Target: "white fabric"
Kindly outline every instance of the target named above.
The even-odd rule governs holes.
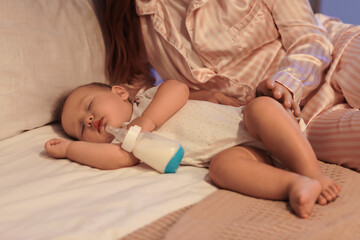
[[[178,141],[183,147],[185,151],[184,157],[181,164],[200,166],[207,166],[210,158],[221,151],[240,144],[257,147],[266,150],[265,146],[258,140],[252,137],[246,129],[243,120],[243,107],[236,107],[211,103],[204,101],[188,100],[186,104],[159,128],[152,133]],[[133,113],[131,119],[132,120],[140,116],[149,104],[156,92],[157,87],[154,87],[138,95],[133,105]]]
[[[98,170],[66,160],[54,160],[45,153],[43,147],[45,140],[58,136],[62,137],[59,125],[49,125],[0,141],[0,148],[0,233],[1,239],[13,240],[34,239],[40,240],[61,239],[112,240],[117,239],[173,211],[198,201],[217,189],[205,180],[207,173],[207,169],[184,166],[180,167],[176,174],[160,174],[143,164],[133,167],[110,171]]]
[[[0,120],[1,124],[0,133],[0,140],[17,134],[23,131],[44,125],[52,121],[52,112],[57,100],[62,93],[83,84],[95,81],[100,82],[105,82],[104,66],[105,50],[100,28],[90,0],[72,0],[60,1],[38,0],[22,0],[18,1],[0,0]]]

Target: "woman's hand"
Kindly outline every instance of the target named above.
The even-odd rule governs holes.
[[[208,101],[214,103],[225,105],[230,105],[236,107],[238,107],[244,105],[244,103],[237,99],[233,97],[227,96],[221,92],[216,90],[192,90],[190,93],[189,99],[193,100],[197,100]]]
[[[46,142],[44,147],[45,147],[46,152],[51,156],[55,158],[67,158],[66,154],[67,152],[68,147],[72,141],[70,140],[62,139],[58,139],[54,138]]]
[[[287,110],[293,111],[296,116],[300,116],[301,111],[299,106],[295,101],[292,96],[292,94],[286,87],[279,83],[275,82],[276,81],[269,78],[259,83],[256,89],[256,96],[263,96],[268,96],[273,98],[280,102]],[[256,97],[254,96],[248,96],[246,101],[250,101],[252,98]]]

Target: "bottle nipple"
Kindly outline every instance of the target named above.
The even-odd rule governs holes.
[[[112,127],[114,126],[107,125],[105,129],[108,133],[112,134],[116,139],[117,141],[122,142],[123,142],[127,133],[127,130],[126,129],[118,128]]]

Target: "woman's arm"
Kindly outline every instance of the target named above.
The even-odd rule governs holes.
[[[46,142],[45,147],[46,151],[53,157],[58,158],[67,158],[76,162],[96,168],[104,170],[108,170],[121,168],[133,166],[139,163],[139,160],[135,158],[132,154],[122,150],[118,144],[104,143],[93,143],[81,141],[74,141],[63,139],[53,139]]]
[[[141,117],[133,120],[128,126],[137,125],[141,126],[143,131],[152,131],[158,128],[170,118],[179,110],[185,105],[189,97],[189,88],[184,83],[174,80],[167,80],[159,86],[151,102],[143,113]]]
[[[308,0],[263,0],[271,12],[275,23],[281,36],[282,44],[286,51],[286,55],[280,65],[281,66],[277,73],[270,77],[267,84],[274,87],[274,83],[283,85],[285,87],[280,91],[290,91],[295,102],[299,105],[301,101],[305,99],[313,90],[317,88],[321,81],[323,72],[329,65],[331,61],[332,45],[323,26],[319,23],[314,15]],[[271,91],[272,95],[274,95],[274,91]]]

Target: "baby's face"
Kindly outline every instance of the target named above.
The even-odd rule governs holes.
[[[119,86],[115,86],[110,90],[97,86],[85,86],[77,89],[72,92],[67,99],[64,106],[61,118],[64,131],[70,136],[76,139],[84,141],[102,143],[107,143],[112,141],[114,137],[105,131],[106,126],[110,125],[117,128],[121,127],[122,123],[130,121],[132,113],[132,105],[128,100],[128,92],[123,88]]]

